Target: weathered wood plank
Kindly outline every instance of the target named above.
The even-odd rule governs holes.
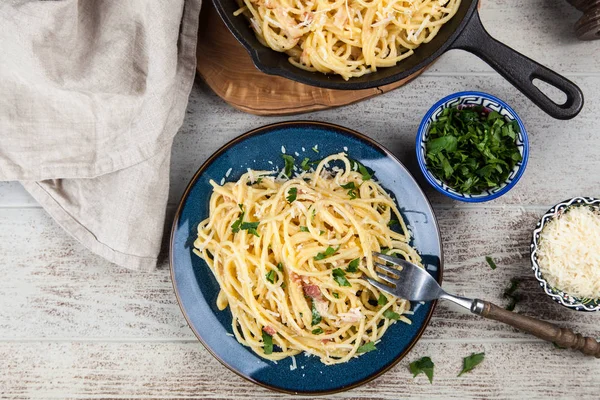
[[[80,398],[148,398],[167,399],[182,398],[205,399],[229,399],[255,397],[263,399],[275,399],[287,397],[249,383],[224,367],[197,343],[74,342],[0,342],[0,392],[10,398],[49,399]],[[525,394],[532,399],[547,399],[549,394],[558,399],[596,399],[600,388],[600,382],[596,377],[600,371],[600,366],[596,360],[582,357],[575,353],[558,350],[544,343],[443,343],[427,340],[420,342],[406,359],[387,373],[368,384],[348,392],[334,395],[329,398],[376,399],[420,398],[435,399],[519,399]],[[407,368],[408,363],[423,356],[430,356],[435,364],[434,381],[431,385],[423,375],[413,379]],[[474,352],[486,352],[486,357],[482,364],[470,373],[457,378],[462,365],[462,358]],[[297,379],[302,379],[299,367]],[[280,367],[288,368],[283,360]]]
[[[177,305],[166,262],[154,273],[137,273],[116,267],[93,255],[65,233],[40,209],[0,209],[0,218],[3,228],[0,232],[0,274],[4,278],[0,290],[0,340],[73,338],[120,339],[194,339]],[[525,279],[520,290],[525,298],[518,308],[521,312],[570,326],[586,334],[600,337],[598,315],[571,311],[551,302],[534,281],[527,261],[529,233],[542,211],[476,207],[471,209],[441,209],[437,210],[446,256],[444,288],[460,295],[479,297],[503,305],[502,293],[512,276]],[[529,337],[497,322],[489,322],[468,314],[451,305],[441,303],[426,334],[427,338],[454,339],[468,342],[472,339],[523,338]],[[498,268],[492,272],[484,259],[488,254],[496,260]]]

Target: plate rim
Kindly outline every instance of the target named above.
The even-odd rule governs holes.
[[[273,129],[309,125],[341,131],[368,143],[395,161],[400,167],[404,169],[415,182],[433,216],[432,221],[436,229],[440,248],[440,262],[437,281],[441,285],[443,281],[444,259],[442,236],[436,216],[429,200],[421,187],[410,171],[393,153],[373,139],[361,133],[339,125],[327,122],[304,120],[291,120],[278,122],[260,126],[235,137],[223,145],[204,161],[189,181],[180,199],[174,216],[169,239],[169,266],[171,281],[178,305],[185,319],[188,326],[205,349],[226,368],[245,380],[270,390],[281,393],[295,395],[327,395],[345,392],[365,384],[381,376],[390,370],[406,357],[421,338],[429,324],[438,303],[437,299],[431,302],[431,307],[415,337],[404,351],[399,354],[391,363],[380,370],[350,385],[330,390],[306,391],[293,391],[270,385],[252,378],[251,376],[242,373],[226,362],[207,345],[190,322],[188,315],[183,306],[179,291],[175,283],[174,264],[174,242],[175,234],[183,206],[187,199],[190,191],[202,173],[219,157],[231,147],[249,138]]]

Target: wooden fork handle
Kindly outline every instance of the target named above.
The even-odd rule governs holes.
[[[583,354],[600,358],[600,343],[591,337],[584,337],[570,329],[566,328],[561,328],[553,324],[543,321],[506,310],[486,301],[476,300],[476,302],[480,302],[474,312],[486,318],[505,323],[525,332],[532,334],[544,340],[555,343],[557,346],[581,351]]]

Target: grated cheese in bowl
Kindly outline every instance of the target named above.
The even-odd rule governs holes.
[[[594,299],[600,299],[600,211],[587,206],[577,206],[571,208],[548,223],[541,232],[538,250],[538,263],[540,271],[547,282],[554,287],[576,297]]]

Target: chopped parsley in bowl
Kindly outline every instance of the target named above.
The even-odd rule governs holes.
[[[524,126],[514,111],[502,101],[490,95],[476,92],[463,92],[446,97],[431,108],[421,124],[417,137],[417,155],[420,167],[428,181],[439,191],[452,198],[463,201],[472,202],[488,201],[498,197],[510,190],[522,175],[527,161],[528,151],[528,143]]]

